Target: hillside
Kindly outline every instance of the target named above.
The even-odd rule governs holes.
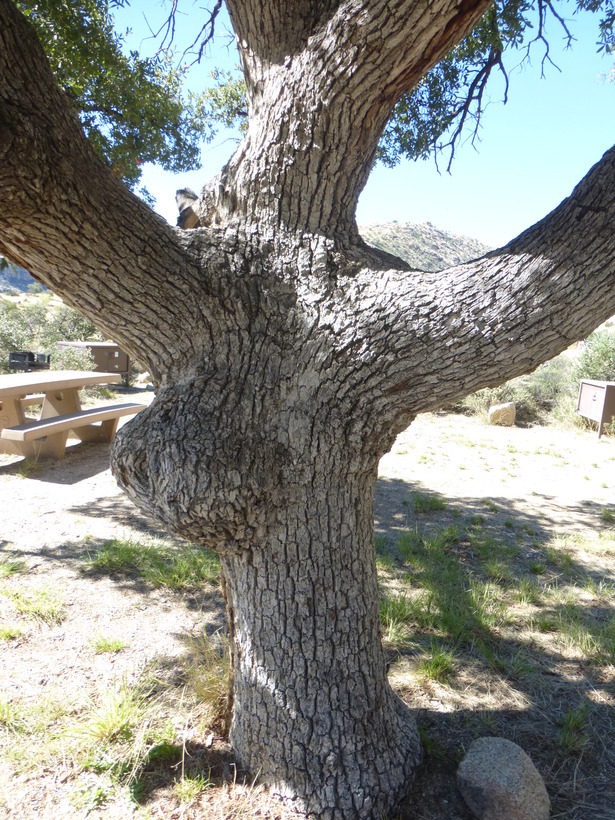
[[[413,267],[424,270],[436,271],[483,255],[489,248],[477,240],[467,237],[455,235],[438,229],[428,222],[417,224],[392,222],[378,225],[365,225],[359,227],[360,234],[370,245],[401,257]]]

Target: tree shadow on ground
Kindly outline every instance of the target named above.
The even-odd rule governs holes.
[[[222,628],[225,624],[222,599],[215,573],[215,557],[209,558],[207,552],[202,553],[207,559],[204,567],[199,549],[178,541],[159,545],[154,541],[129,541],[130,555],[116,559],[112,552],[108,563],[98,566],[94,563],[97,556],[116,542],[112,539],[90,538],[84,541],[68,542],[50,547],[39,547],[31,551],[22,548],[13,550],[7,543],[2,550],[3,557],[18,560],[33,558],[40,564],[41,560],[49,562],[49,567],[59,563],[69,568],[77,575],[96,584],[97,579],[108,578],[119,588],[147,597],[162,589],[174,594],[190,610],[216,613],[217,628]]]
[[[105,497],[99,497],[92,501],[85,504],[71,506],[67,511],[73,514],[84,517],[105,519],[122,525],[149,536],[154,537],[165,537],[169,534],[160,528],[160,523],[153,518],[137,508],[125,494],[119,494]]]
[[[532,758],[546,782],[552,804],[552,816],[572,820],[600,820],[614,817],[615,785],[615,598],[615,550],[573,551],[574,540],[606,530],[602,512],[611,506],[574,504],[556,508],[548,496],[541,497],[538,514],[523,503],[497,497],[444,499],[420,484],[380,478],[375,497],[375,523],[381,575],[397,589],[421,588],[426,604],[410,636],[387,648],[394,688],[416,711],[425,741],[426,762],[418,773],[411,804],[400,816],[417,820],[468,819],[472,816],[456,789],[455,771],[472,740],[482,736],[501,736],[519,744]],[[513,604],[512,620],[491,621],[475,594],[482,589],[514,599],[527,585],[528,601]],[[442,683],[420,674],[420,661],[440,650],[451,653],[456,671]],[[562,597],[540,599],[539,590],[549,588]],[[424,610],[438,614],[430,621]]]
[[[72,485],[109,470],[109,444],[103,443],[74,443],[67,446],[64,458],[59,460],[45,459],[41,460],[17,457],[7,464],[0,466],[0,476],[19,476],[28,480],[64,485]]]

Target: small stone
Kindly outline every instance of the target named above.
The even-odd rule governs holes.
[[[489,424],[504,426],[514,426],[516,415],[516,409],[514,401],[496,405],[489,408],[488,415]]]
[[[529,757],[518,745],[501,738],[489,737],[479,739],[473,743],[458,769],[457,776],[458,788],[472,812],[480,820],[549,820],[550,802],[543,780]]]

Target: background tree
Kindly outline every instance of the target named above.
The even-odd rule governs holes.
[[[201,140],[211,138],[211,130],[201,113],[203,102],[199,95],[182,93],[187,66],[177,63],[170,48],[161,48],[151,57],[143,58],[135,51],[126,51],[124,37],[115,30],[112,9],[125,5],[124,0],[20,0],[16,4],[36,30],[58,84],[64,91],[72,110],[80,119],[84,132],[106,163],[129,187],[134,188],[140,179],[142,164],[155,161],[168,171],[186,171],[199,167]]]
[[[175,532],[219,551],[234,664],[235,696],[231,737],[239,760],[307,814],[325,818],[374,817],[390,811],[407,793],[421,753],[412,711],[389,689],[380,642],[372,506],[378,461],[416,414],[527,371],[586,334],[615,311],[615,243],[613,239],[615,152],[610,150],[557,210],[503,248],[473,262],[438,273],[411,272],[401,260],[364,245],[354,219],[357,199],[377,154],[380,138],[398,101],[469,34],[490,6],[486,0],[295,0],[285,3],[227,0],[245,79],[248,125],[245,138],[219,176],[207,184],[192,207],[196,230],[172,229],[129,192],[87,142],[71,102],[58,87],[34,33],[12,0],[0,1],[0,250],[80,309],[150,369],[158,387],[155,401],[117,436],[111,455],[114,474],[133,500]]]

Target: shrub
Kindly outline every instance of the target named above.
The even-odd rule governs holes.
[[[615,333],[608,329],[592,334],[581,346],[575,356],[567,352],[540,366],[533,373],[519,377],[494,388],[485,388],[467,397],[456,409],[478,415],[486,416],[489,407],[495,404],[511,401],[515,402],[518,421],[527,423],[544,422],[552,418],[557,421],[585,427],[586,421],[576,413],[579,380],[586,379],[615,381]]]
[[[576,364],[575,373],[576,380],[585,379],[590,379],[609,381],[615,381],[615,334],[608,331],[601,331],[591,335],[583,345]]]
[[[30,351],[51,354],[53,369],[69,369],[90,370],[94,369],[94,362],[90,352],[57,348],[57,341],[84,341],[102,338],[91,321],[82,316],[76,311],[64,305],[56,306],[51,305],[51,295],[43,294],[30,301],[19,303],[0,298],[0,372],[8,372],[9,352],[14,351]]]
[[[568,391],[573,365],[567,356],[562,355],[542,365],[530,374],[519,377],[494,388],[486,388],[467,397],[461,404],[461,409],[471,413],[486,416],[488,410],[492,405],[511,401],[515,402],[517,420],[527,423],[543,421]]]

